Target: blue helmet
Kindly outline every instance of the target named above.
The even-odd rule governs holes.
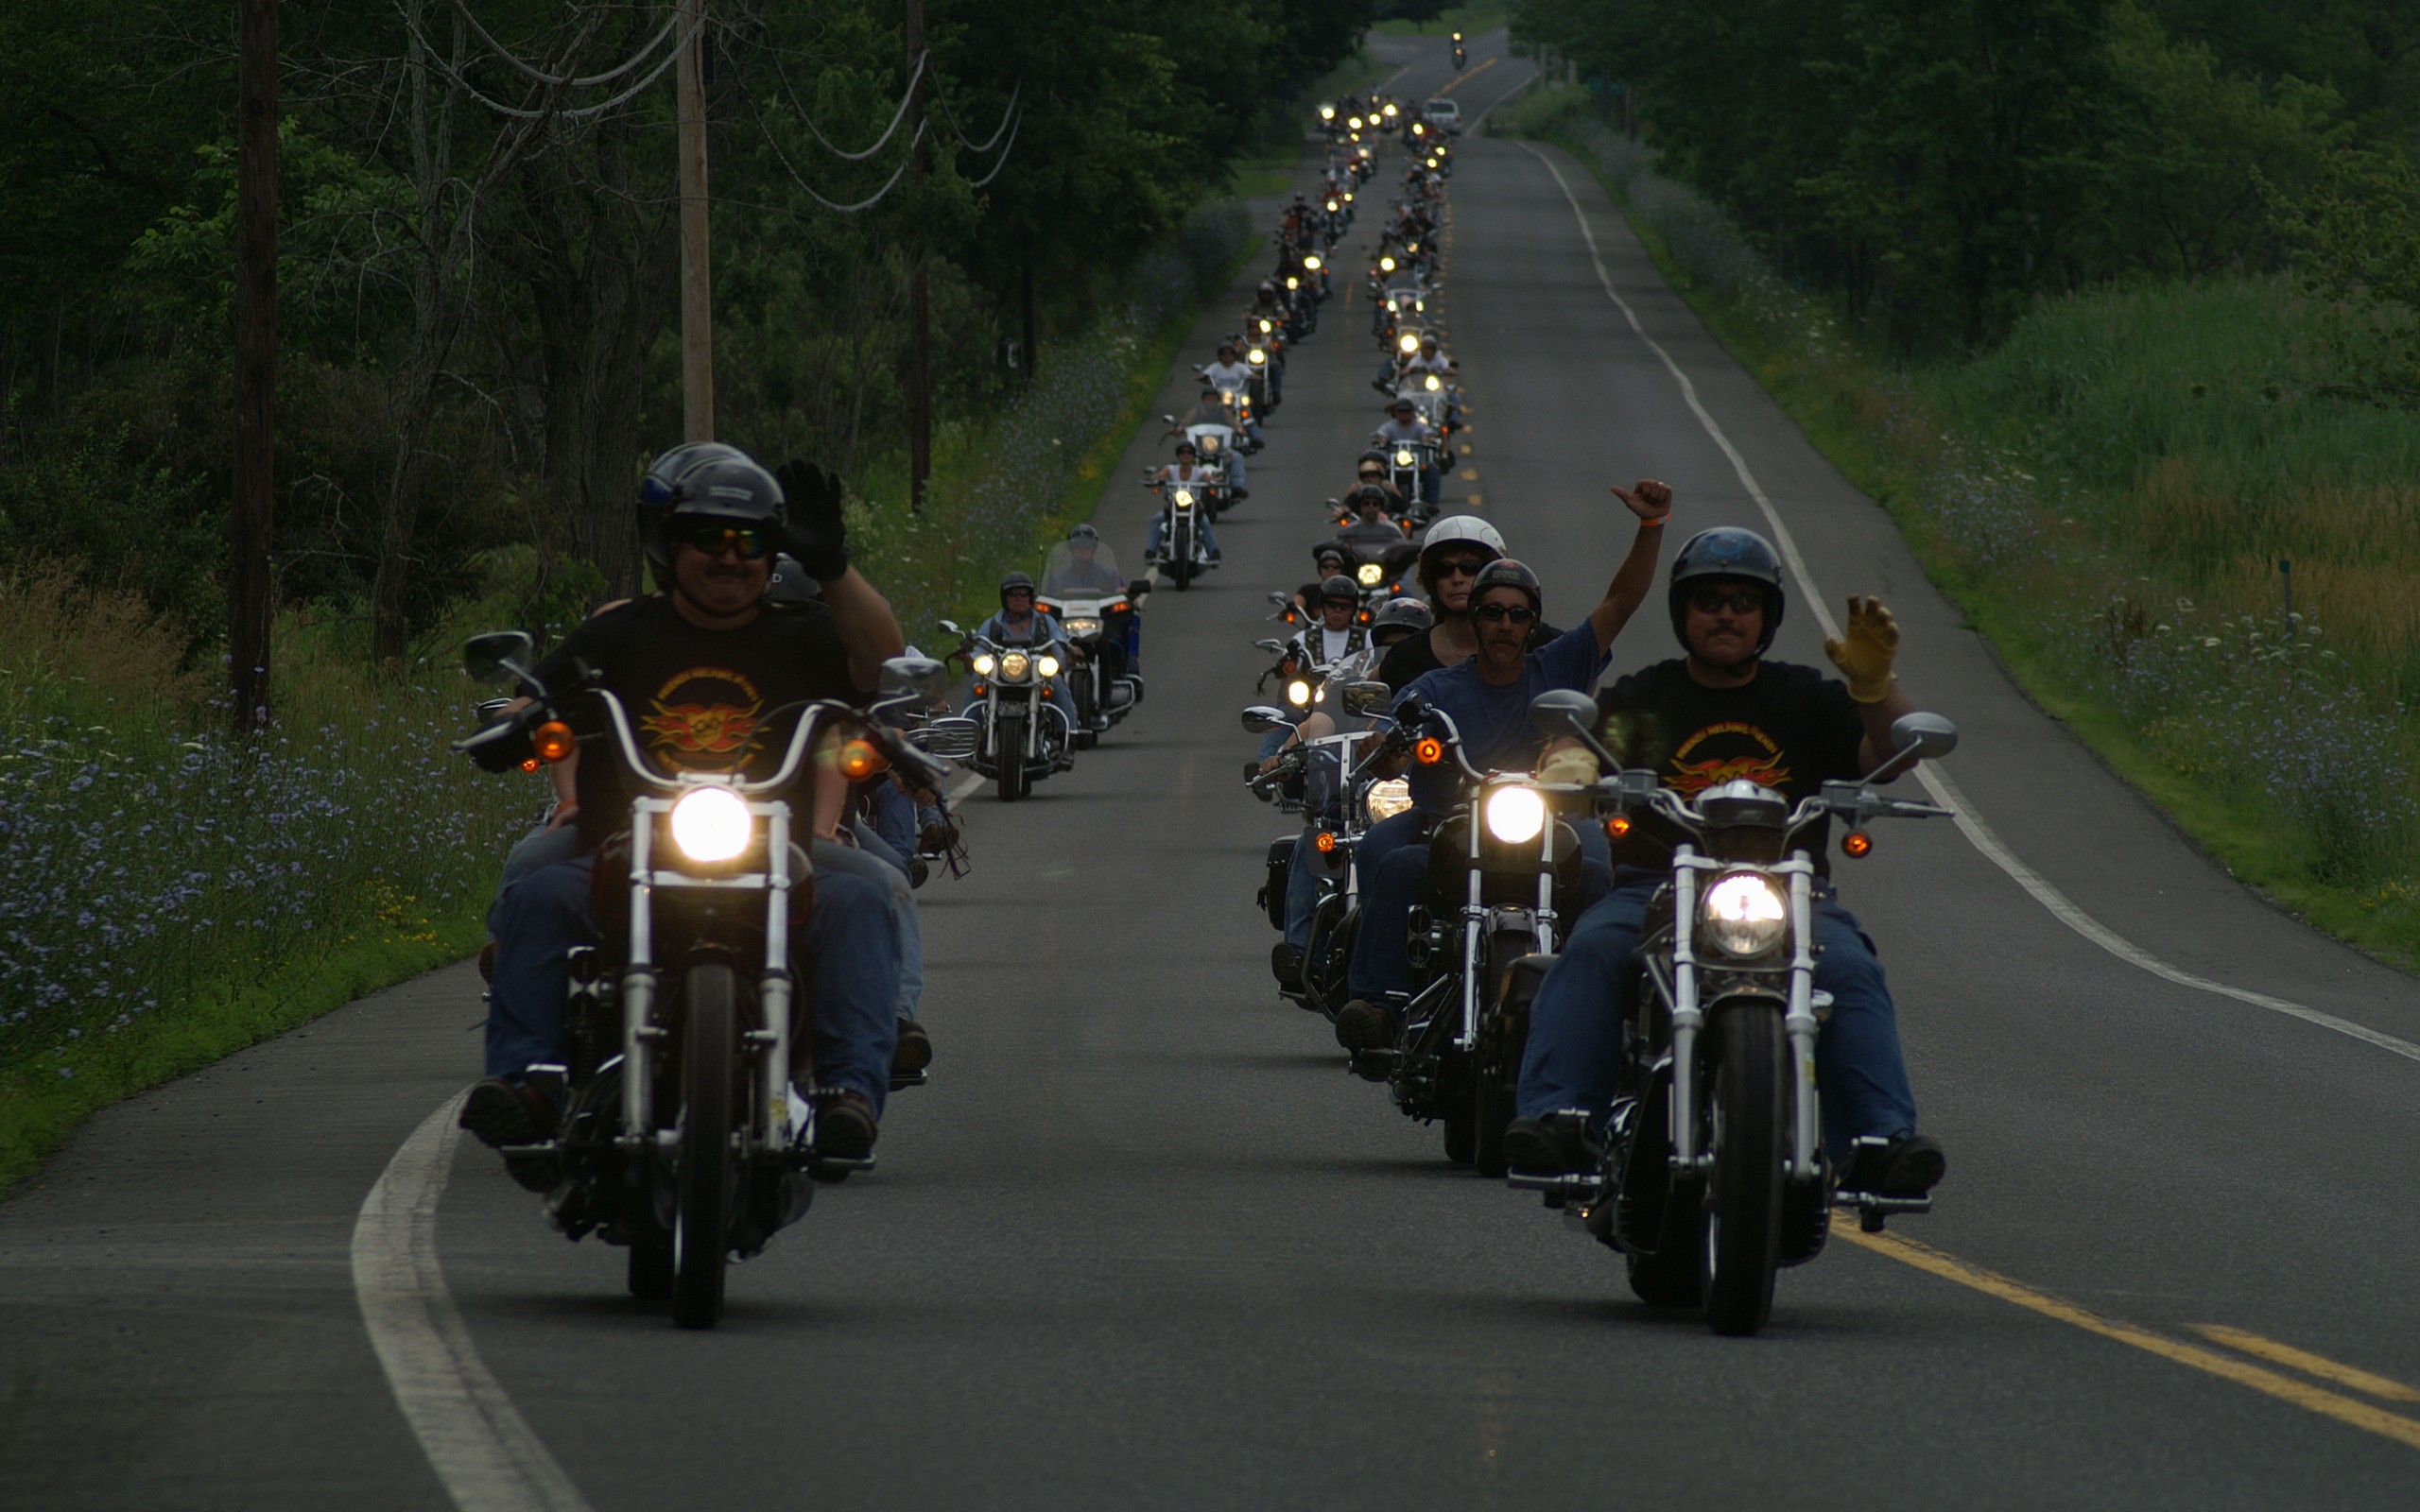
[[[1748,582],[1761,589],[1766,603],[1756,654],[1760,658],[1770,649],[1785,612],[1786,601],[1780,558],[1773,545],[1758,533],[1740,527],[1720,526],[1702,531],[1684,543],[1671,566],[1668,604],[1675,633],[1686,650],[1685,625],[1685,598],[1689,585],[1713,580]]]

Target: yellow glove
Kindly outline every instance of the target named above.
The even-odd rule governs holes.
[[[1580,746],[1550,753],[1536,769],[1537,778],[1542,782],[1556,783],[1589,784],[1599,781],[1601,765],[1594,753]]]
[[[1848,601],[1849,617],[1843,639],[1827,638],[1824,645],[1827,655],[1843,675],[1853,700],[1866,704],[1879,703],[1888,697],[1894,679],[1892,670],[1899,640],[1899,630],[1892,612],[1876,597],[1852,595]]]

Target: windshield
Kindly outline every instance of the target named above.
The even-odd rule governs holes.
[[[1120,592],[1125,584],[1115,552],[1105,541],[1060,541],[1049,550],[1040,580],[1043,593],[1055,598],[1094,598]]]

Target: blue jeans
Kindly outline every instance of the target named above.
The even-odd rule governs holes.
[[[878,781],[871,795],[872,831],[889,850],[884,859],[894,860],[904,873],[908,868],[906,858],[915,853],[919,825],[917,806],[913,799],[887,776]]]
[[[1542,984],[1532,1007],[1516,1103],[1517,1115],[1531,1118],[1576,1107],[1600,1122],[1613,1103],[1629,994],[1638,979],[1634,957],[1650,900],[1663,877],[1626,867],[1616,890],[1583,915]],[[1833,996],[1817,1040],[1817,1068],[1826,1144],[1836,1163],[1846,1159],[1854,1137],[1893,1137],[1914,1131],[1917,1116],[1900,1048],[1893,1005],[1874,947],[1852,914],[1825,895],[1815,903],[1815,988]]]
[[[887,1096],[897,1027],[893,1003],[898,969],[896,937],[881,889],[856,875],[819,874],[814,905],[798,944],[813,960],[805,978],[813,1016],[799,1042],[811,1050],[813,1084],[859,1091],[880,1111]],[[489,925],[498,945],[487,1028],[485,1060],[487,1074],[518,1078],[532,1064],[562,1062],[565,1052],[562,1013],[568,984],[566,953],[572,946],[602,944],[589,903],[592,857],[582,856],[531,872],[503,893],[490,911]],[[797,1080],[810,1081],[805,1057],[801,1057]]]
[[[1164,548],[1167,528],[1166,512],[1153,516],[1147,533],[1147,557],[1157,557]],[[1197,524],[1204,546],[1211,557],[1218,558],[1220,552],[1215,530],[1205,515]]]
[[[873,885],[881,891],[894,925],[898,965],[894,1009],[902,1018],[916,1018],[924,983],[920,919],[913,889],[904,863],[891,861],[879,839],[859,826],[853,832],[859,844],[855,848],[818,837],[809,848],[812,864],[820,874],[846,873]]]

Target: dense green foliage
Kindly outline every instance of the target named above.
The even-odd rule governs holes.
[[[1515,32],[1573,59],[1608,92],[1618,81],[1668,174],[1708,193],[1746,230],[1785,277],[1839,292],[1857,321],[1876,326],[1902,352],[1977,347],[1997,336],[2039,297],[2118,279],[2273,270],[2288,253],[2276,214],[2351,181],[2329,160],[2349,150],[2387,163],[2420,148],[2420,9],[2394,0],[2314,0],[2291,7],[2238,0],[1523,0]]]
[[[637,464],[680,429],[672,85],[668,75],[631,94],[662,56],[670,6],[624,0],[356,0],[285,10],[282,62],[281,369],[276,560],[283,598],[370,622],[380,655],[394,662],[511,546],[532,564],[532,603],[575,583],[628,590],[640,572],[627,502]],[[720,435],[768,453],[819,455],[864,476],[905,449],[908,268],[929,267],[939,416],[962,426],[1001,409],[1028,380],[1007,352],[1086,340],[1130,268],[1219,191],[1276,111],[1354,49],[1371,0],[1251,0],[1209,9],[1092,0],[929,0],[922,184],[908,172],[909,132],[882,140],[910,77],[900,8],[850,0],[717,0],[708,26]],[[202,656],[216,632],[229,468],[233,12],[199,0],[65,0],[0,13],[0,555],[78,561],[96,586],[129,585],[173,616]],[[611,83],[557,88],[545,77],[596,76],[645,58]]]

